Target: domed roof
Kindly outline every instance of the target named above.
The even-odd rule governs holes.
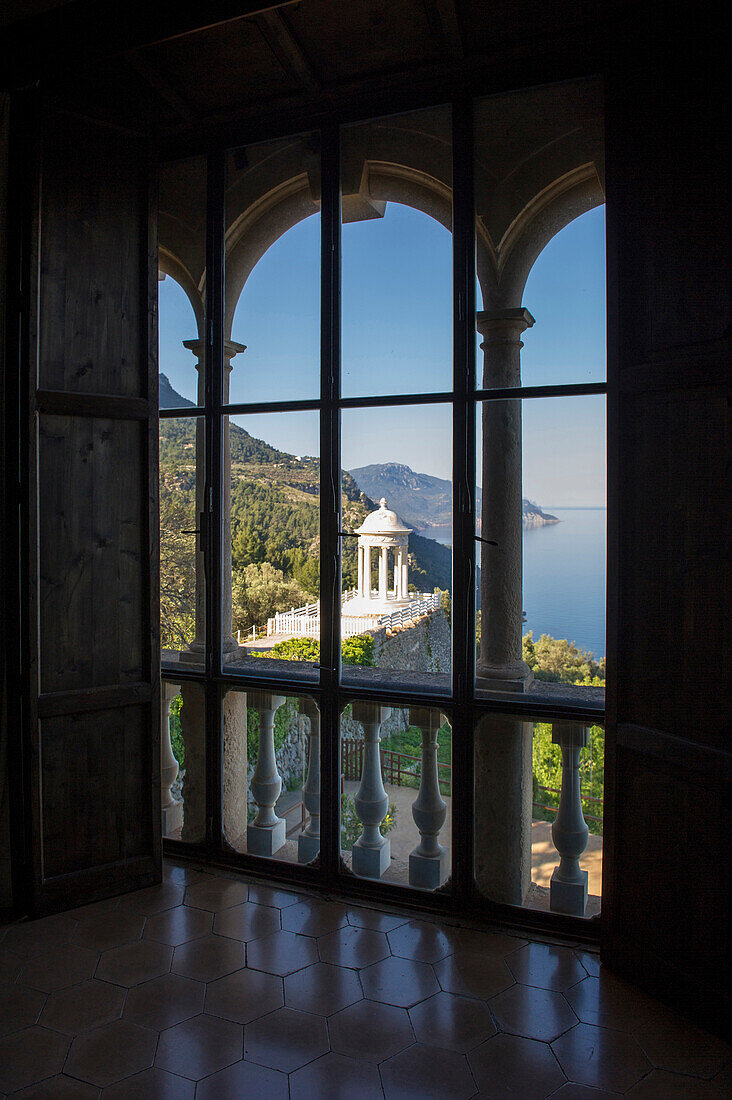
[[[386,499],[381,497],[379,509],[369,514],[361,526],[356,530],[356,534],[393,535],[403,535],[412,533],[412,529],[403,525],[395,512],[388,509]]]

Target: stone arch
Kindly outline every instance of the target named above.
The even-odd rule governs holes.
[[[179,285],[186,295],[192,307],[196,322],[197,330],[197,339],[203,339],[205,288],[204,275],[199,286],[183,262],[171,251],[161,244],[158,253],[158,268],[160,272],[171,278]]]

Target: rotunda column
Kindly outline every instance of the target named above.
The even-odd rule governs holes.
[[[485,689],[518,692],[526,690],[533,678],[529,668],[522,659],[522,456],[521,401],[508,399],[484,402],[482,410],[482,536],[498,545],[481,544],[481,644],[477,668],[478,686]],[[477,328],[483,337],[481,345],[484,354],[483,387],[489,389],[516,387],[520,385],[520,336],[535,320],[524,307],[479,312],[476,317]]]
[[[379,565],[379,601],[386,601],[388,597],[388,572],[387,549],[386,545],[380,548]]]
[[[364,594],[367,600],[371,600],[371,546],[365,543],[364,548]]]

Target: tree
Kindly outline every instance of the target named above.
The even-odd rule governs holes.
[[[191,503],[181,491],[171,493],[161,483],[160,502],[160,606],[161,646],[165,649],[181,649],[192,642],[195,634],[195,607],[196,587],[195,564],[195,536],[182,533],[195,527],[195,502]]]
[[[303,605],[307,600],[307,594],[296,581],[285,578],[284,573],[265,561],[260,564],[253,563],[234,573],[232,580],[232,604],[233,624],[235,630],[249,631],[253,627],[265,627],[268,618],[279,612]]]
[[[532,630],[523,639],[523,657],[537,680],[589,686],[605,686],[605,659],[595,660],[594,654],[580,650],[575,643],[571,643],[566,639],[556,639],[547,634],[542,634],[535,643]]]

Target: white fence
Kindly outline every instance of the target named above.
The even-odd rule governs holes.
[[[345,638],[360,634],[367,630],[382,627],[390,630],[397,626],[402,626],[431,611],[439,609],[441,605],[441,597],[438,593],[424,593],[416,597],[407,606],[387,615],[361,616],[351,616],[341,613],[341,636]],[[320,637],[320,600],[286,612],[278,613],[267,621],[267,636],[278,635]],[[341,603],[342,609],[356,596],[356,589],[350,589],[342,595]]]

